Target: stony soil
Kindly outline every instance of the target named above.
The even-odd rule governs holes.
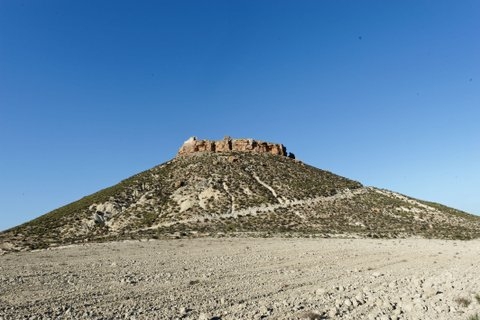
[[[472,319],[480,310],[480,241],[454,241],[411,239],[381,240],[359,239],[293,239],[271,238],[266,239],[228,238],[215,239],[157,240],[153,241],[94,244],[0,256],[0,319],[302,319]]]

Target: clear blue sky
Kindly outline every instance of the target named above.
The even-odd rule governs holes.
[[[225,135],[254,138],[283,143],[304,162],[371,185],[445,204],[480,215],[480,1],[446,1],[326,1],[79,1],[1,0],[0,7],[0,230],[22,223],[172,158],[184,140],[193,135],[200,138],[219,139]]]

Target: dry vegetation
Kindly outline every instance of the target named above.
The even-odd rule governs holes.
[[[34,220],[0,234],[3,250],[14,250],[42,248],[60,244],[148,237],[157,238],[172,236],[231,235],[247,233],[253,236],[270,236],[277,233],[286,236],[320,236],[344,235],[368,237],[402,237],[414,235],[432,238],[471,239],[480,235],[479,218],[438,204],[421,201],[388,191],[364,187],[359,183],[307,165],[285,157],[263,154],[230,152],[222,154],[205,153],[175,159],[129,178],[112,187],[105,189],[42,216]]]

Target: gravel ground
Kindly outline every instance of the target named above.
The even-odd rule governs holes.
[[[336,319],[469,319],[480,312],[480,241],[452,241],[413,239],[391,240],[351,239],[293,239],[271,238],[266,239],[228,238],[215,239],[157,240],[153,241],[92,244],[32,252],[25,252],[0,256],[0,319]]]

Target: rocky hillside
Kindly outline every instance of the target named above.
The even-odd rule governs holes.
[[[359,183],[313,167],[285,156],[265,153],[231,151],[227,152],[199,152],[179,157],[122,181],[118,184],[88,196],[0,234],[0,250],[11,250],[33,249],[63,244],[122,239],[152,237],[223,235],[247,234],[253,236],[267,236],[271,234],[310,236],[322,236],[403,237],[412,235],[426,237],[466,239],[480,236],[480,218],[451,208],[410,198],[393,192],[364,186]]]

